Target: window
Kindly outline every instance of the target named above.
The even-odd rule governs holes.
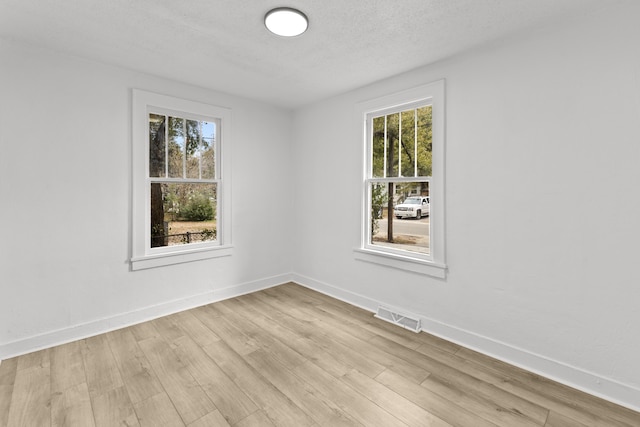
[[[356,258],[363,260],[443,278],[445,274],[444,251],[444,80],[433,83],[358,105],[358,122],[365,125],[359,128],[364,141],[363,205],[361,247],[356,250]]]
[[[132,266],[134,270],[227,255],[230,255],[230,205],[228,196],[229,180],[229,141],[230,111],[224,108],[141,91],[133,90],[133,248]]]

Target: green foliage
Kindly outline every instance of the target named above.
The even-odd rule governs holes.
[[[372,141],[372,177],[383,177],[386,165],[386,177],[393,177],[432,176],[432,107],[430,105],[415,109],[373,118]]]
[[[187,232],[179,235],[180,239],[183,244],[187,244],[196,242],[200,241],[204,242],[205,241],[215,240],[217,233],[216,229],[215,228],[211,229],[204,229],[200,231],[192,232]]]
[[[164,226],[164,224],[156,224],[152,226],[152,237],[165,237],[167,231]]]
[[[215,240],[215,239],[217,235],[217,231],[214,227],[214,229],[203,229],[201,232],[202,239],[203,241],[210,240]]]
[[[181,220],[194,221],[201,221],[215,219],[216,210],[217,188],[215,184],[193,183],[163,183],[162,186],[163,199],[164,203],[163,211],[165,215],[165,221],[177,221]]]
[[[183,218],[189,221],[204,221],[213,219],[215,215],[215,210],[210,201],[207,197],[201,194],[194,194],[189,200],[186,205],[181,211],[180,213]]]
[[[383,208],[387,201],[387,194],[384,185],[378,184],[372,184],[371,209],[371,225],[372,237],[379,231],[379,227],[378,220],[382,218]]]

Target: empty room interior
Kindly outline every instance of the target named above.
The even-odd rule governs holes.
[[[640,426],[640,249],[640,2],[633,0],[369,0],[313,2],[309,0],[80,1],[0,0],[0,243],[0,426],[568,426]],[[299,19],[283,33],[272,33],[282,17]]]

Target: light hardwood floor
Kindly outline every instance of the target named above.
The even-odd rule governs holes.
[[[97,426],[242,426],[305,426],[535,426],[558,427],[591,426],[640,426],[640,414],[588,395],[424,333],[416,334],[373,318],[373,314],[294,284],[285,285],[183,312],[113,332],[3,361],[0,367],[0,426]]]

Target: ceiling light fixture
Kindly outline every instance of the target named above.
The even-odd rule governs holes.
[[[308,19],[304,13],[296,9],[285,7],[281,7],[270,10],[265,16],[264,22],[268,30],[277,35],[285,37],[290,37],[297,36],[305,32],[308,27]]]

